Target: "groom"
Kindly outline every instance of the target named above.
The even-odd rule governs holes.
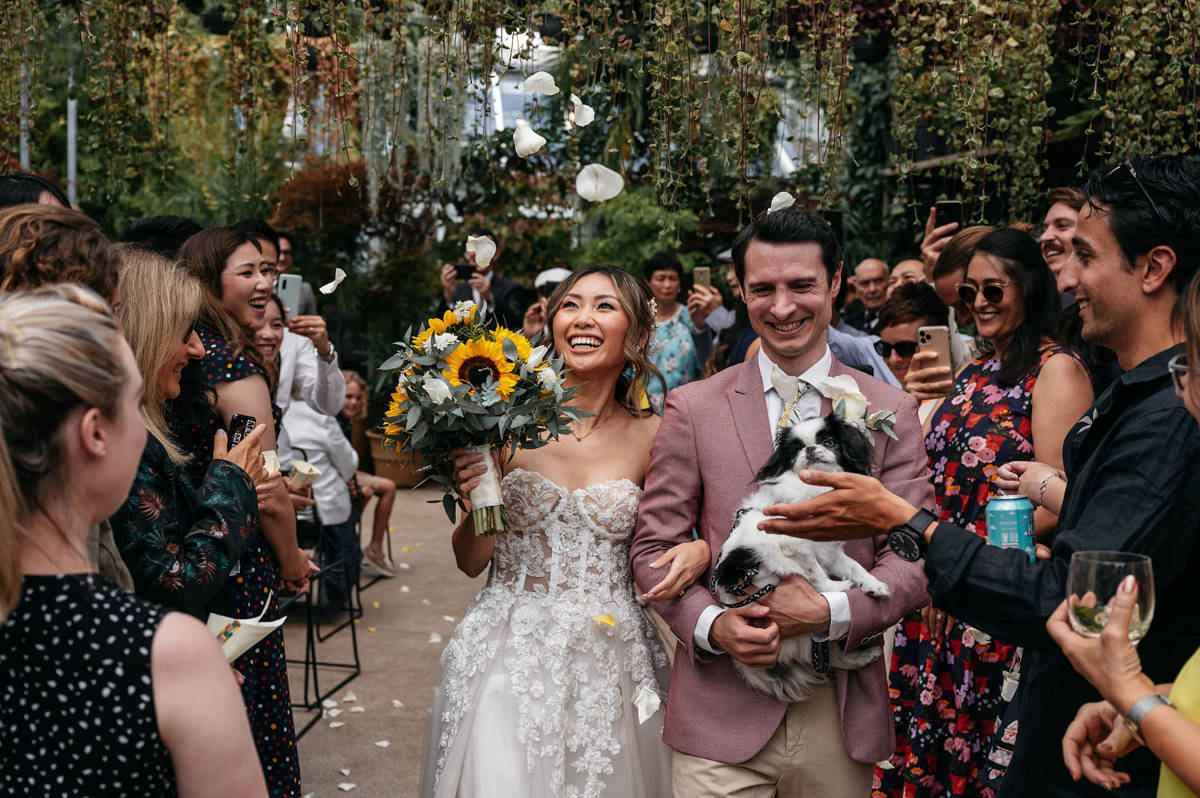
[[[869,793],[873,763],[891,755],[894,742],[887,686],[887,664],[881,659],[858,671],[835,671],[833,680],[804,701],[787,705],[749,688],[734,668],[733,659],[754,667],[771,667],[778,657],[779,639],[812,632],[817,640],[841,641],[847,651],[882,643],[882,633],[928,600],[922,569],[892,555],[883,537],[846,544],[846,551],[891,588],[890,598],[875,600],[858,591],[818,594],[802,577],[788,577],[773,593],[743,608],[723,609],[707,591],[708,574],[676,599],[655,605],[678,639],[664,724],[664,741],[673,748],[674,790],[680,796],[849,796]],[[834,360],[826,343],[826,331],[840,284],[840,251],[832,230],[822,218],[795,207],[762,214],[739,234],[733,248],[735,271],[762,351],[747,362],[670,392],[652,452],[631,553],[634,577],[644,591],[662,578],[649,564],[671,546],[691,539],[693,527],[710,545],[714,563],[733,524],[736,508],[755,489],[754,475],[772,453],[774,432],[789,400],[800,418],[830,413],[832,404],[814,387],[830,377],[849,374],[869,401],[869,411],[895,410],[897,441],[875,431],[875,476],[916,506],[934,506],[922,434],[912,397]]]

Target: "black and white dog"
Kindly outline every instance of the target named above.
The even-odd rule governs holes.
[[[759,488],[741,505],[713,572],[711,588],[714,597],[725,606],[741,606],[765,595],[786,576],[797,574],[804,577],[817,592],[843,591],[857,586],[870,597],[887,597],[890,589],[846,553],[841,542],[816,542],[783,535],[769,534],[756,527],[766,517],[762,509],[773,504],[788,504],[810,499],[829,490],[801,482],[796,471],[803,469],[871,474],[873,442],[867,432],[832,415],[805,420],[778,431],[775,452],[755,477]],[[770,669],[751,668],[736,662],[738,670],[751,686],[782,701],[803,700],[814,687],[830,677],[814,668],[812,635],[806,634],[781,640],[778,663]],[[876,660],[883,652],[878,645],[844,653],[839,642],[829,643],[828,666],[856,670]]]

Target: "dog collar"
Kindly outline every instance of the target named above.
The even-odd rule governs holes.
[[[744,579],[737,584],[728,588],[730,592],[740,596],[745,596],[743,600],[733,603],[726,603],[717,595],[716,573],[721,560],[720,555],[713,567],[710,582],[710,594],[718,603],[727,608],[739,608],[756,601],[773,591],[777,587],[776,583],[765,585],[749,596],[746,595],[746,589],[753,584],[752,580],[759,572],[759,568],[752,568],[747,571]]]

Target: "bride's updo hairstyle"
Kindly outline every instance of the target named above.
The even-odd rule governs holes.
[[[554,319],[565,297],[580,279],[589,275],[598,274],[609,278],[613,284],[617,299],[630,322],[623,343],[623,352],[627,365],[617,381],[614,396],[620,405],[635,416],[645,416],[653,412],[644,401],[644,387],[652,377],[665,385],[662,375],[649,359],[648,352],[656,320],[652,296],[645,282],[624,270],[609,266],[591,266],[574,272],[559,284],[547,301],[546,324],[552,335]]]
[[[79,407],[97,407],[107,418],[115,418],[126,375],[119,357],[120,332],[105,302],[91,290],[63,283],[31,291],[0,293],[0,558],[0,622],[15,605],[20,595],[21,582],[16,521],[41,507],[41,499],[50,491],[62,489],[60,429],[69,414]]]

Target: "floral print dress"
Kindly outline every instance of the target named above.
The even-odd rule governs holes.
[[[991,739],[1005,711],[1002,689],[1005,671],[1012,671],[1020,652],[1017,647],[997,641],[957,620],[942,637],[932,637],[917,613],[903,619],[897,627],[889,683],[897,739],[890,770],[876,768],[872,798],[916,798],[920,796],[993,796],[985,781]],[[967,365],[956,379],[954,392],[935,410],[926,440],[940,521],[952,523],[986,537],[985,508],[994,489],[992,480],[1002,463],[1033,459],[1032,393],[1042,365],[1055,354],[1077,355],[1064,348],[1048,344],[1041,347],[1039,360],[1024,378],[1009,387],[999,384],[1000,359],[992,357],[978,358]]]
[[[677,311],[669,320],[657,322],[655,339],[650,350],[650,359],[662,374],[666,384],[666,391],[657,379],[651,378],[646,388],[649,399],[656,411],[661,413],[665,405],[665,395],[678,386],[691,382],[699,376],[702,365],[697,354],[693,339],[691,319],[686,307],[681,304]]]

